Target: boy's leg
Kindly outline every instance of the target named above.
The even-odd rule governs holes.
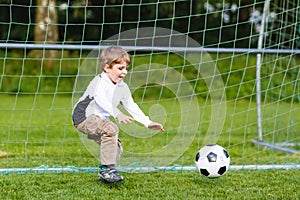
[[[100,124],[101,130],[102,128],[101,143],[100,149],[101,161],[102,165],[112,166],[116,166],[117,164],[118,146],[118,134],[119,130],[117,126],[112,122],[109,120],[102,120]]]
[[[87,135],[88,138],[93,140],[100,145],[101,164],[110,168],[100,171],[98,175],[100,179],[106,182],[118,182],[123,180],[122,176],[118,174],[117,170],[115,168],[120,160],[120,156],[123,151],[122,145],[118,137],[119,129],[113,122],[108,119],[102,119],[98,116],[94,115],[91,115],[83,122],[76,127],[81,132]]]
[[[87,138],[93,140],[98,144],[100,145],[101,143],[101,135],[99,131],[99,120],[97,116],[95,115],[91,115],[84,121],[83,122],[76,126],[77,130],[86,135],[87,135]]]
[[[118,134],[119,130],[117,126],[113,122],[108,119],[101,119],[99,116],[95,115],[91,115],[83,122],[77,126],[77,129],[81,132],[87,135],[88,138],[93,140],[97,143],[101,145],[100,148],[101,161],[102,165],[115,166],[117,165],[120,159],[120,156],[123,150],[122,145],[119,139],[118,138]]]
[[[123,153],[123,149],[122,144],[119,138],[118,141],[118,147],[116,159],[117,166],[120,160],[121,154]]]
[[[101,160],[102,165],[106,166],[108,168],[101,170],[98,174],[98,176],[100,180],[105,182],[112,183],[118,182],[123,180],[123,178],[118,172],[115,167],[116,167],[120,158],[120,154],[122,153],[122,147],[120,142],[118,138],[118,134],[119,130],[117,126],[113,122],[108,119],[104,119],[106,120],[101,120],[100,125],[101,131],[102,129],[101,142],[100,148]]]

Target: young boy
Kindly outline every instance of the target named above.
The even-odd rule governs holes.
[[[102,73],[97,75],[89,84],[83,95],[76,104],[74,108],[72,117],[75,127],[81,132],[87,135],[87,138],[94,140],[100,147],[101,164],[102,164],[100,172],[98,174],[99,179],[105,182],[112,183],[118,182],[123,180],[123,177],[117,172],[116,167],[119,161],[122,151],[122,145],[118,137],[119,130],[117,125],[109,119],[112,115],[119,123],[131,123],[134,119],[146,127],[155,130],[164,131],[163,126],[159,123],[153,122],[145,115],[134,101],[128,86],[123,80],[127,73],[127,70],[130,63],[130,57],[128,53],[120,47],[109,47],[101,52],[100,59],[100,66],[102,70]],[[120,103],[131,116],[128,116],[122,113],[117,107]]]

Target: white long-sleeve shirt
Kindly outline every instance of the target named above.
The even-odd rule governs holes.
[[[124,81],[114,84],[109,78],[106,73],[103,72],[95,77],[89,84],[86,90],[76,104],[74,108],[72,117],[73,119],[73,124],[77,125],[85,120],[89,116],[93,114],[100,116],[102,119],[109,118],[111,115],[115,118],[122,112],[117,108],[120,103],[125,109],[134,119],[142,124],[146,127],[152,122],[149,117],[144,114],[139,107],[134,101],[131,94],[130,90],[128,86]]]

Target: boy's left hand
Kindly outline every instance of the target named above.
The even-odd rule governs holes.
[[[164,132],[165,131],[163,127],[160,123],[154,122],[152,122],[152,123],[148,125],[148,127],[149,129],[158,130],[161,132]]]
[[[126,123],[124,124],[130,123],[135,120],[133,118],[122,113],[121,113],[115,118],[117,119],[119,123]]]

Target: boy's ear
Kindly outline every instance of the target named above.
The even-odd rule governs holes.
[[[105,64],[104,69],[105,72],[109,72],[108,71],[110,68],[111,67],[107,64]]]

